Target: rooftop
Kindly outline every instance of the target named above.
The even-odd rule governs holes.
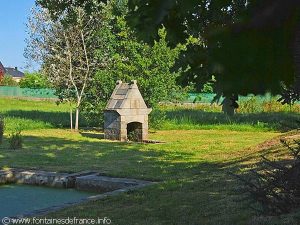
[[[142,96],[138,88],[137,83],[134,79],[131,83],[122,83],[122,81],[118,81],[115,90],[114,90],[106,107],[106,110],[128,109],[148,109],[147,105],[146,105]]]
[[[6,73],[7,74],[13,76],[11,77],[16,77],[20,78],[24,77],[24,73],[20,71],[19,71],[17,67],[14,68],[10,67],[5,67]]]

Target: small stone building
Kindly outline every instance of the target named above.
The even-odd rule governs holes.
[[[106,107],[104,113],[104,134],[106,139],[115,140],[126,141],[130,139],[132,140],[139,141],[146,140],[148,137],[148,114],[153,110],[147,107],[137,85],[137,83],[134,79],[131,83],[122,83],[122,81],[118,81],[116,86]]]

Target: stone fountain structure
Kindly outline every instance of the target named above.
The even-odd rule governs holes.
[[[137,81],[134,80],[129,83],[122,83],[122,81],[117,81],[116,86],[104,111],[104,135],[106,139],[124,141],[128,141],[133,134],[135,141],[140,141],[147,140],[148,136],[148,116],[152,109],[147,107],[143,98],[139,90],[137,85]]]

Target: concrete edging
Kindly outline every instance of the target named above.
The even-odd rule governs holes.
[[[90,191],[95,192],[95,190],[102,191],[102,193],[94,195],[77,200],[45,208],[32,211],[21,215],[17,215],[9,218],[26,218],[36,216],[41,216],[67,208],[73,206],[92,201],[104,199],[108,197],[113,196],[143,188],[152,185],[157,184],[157,182],[146,181],[134,179],[120,178],[108,177],[98,172],[90,171],[84,171],[76,173],[60,173],[35,170],[13,169],[7,170],[0,170],[0,185],[10,183],[24,184],[38,186],[43,186],[57,188],[73,188],[81,191],[83,190],[87,192]],[[76,183],[80,181],[80,185]],[[108,191],[103,193],[104,190]]]

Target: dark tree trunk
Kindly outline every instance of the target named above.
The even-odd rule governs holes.
[[[298,23],[295,37],[294,46],[294,54],[295,72],[295,86],[294,86],[296,93],[300,94],[300,23]]]

